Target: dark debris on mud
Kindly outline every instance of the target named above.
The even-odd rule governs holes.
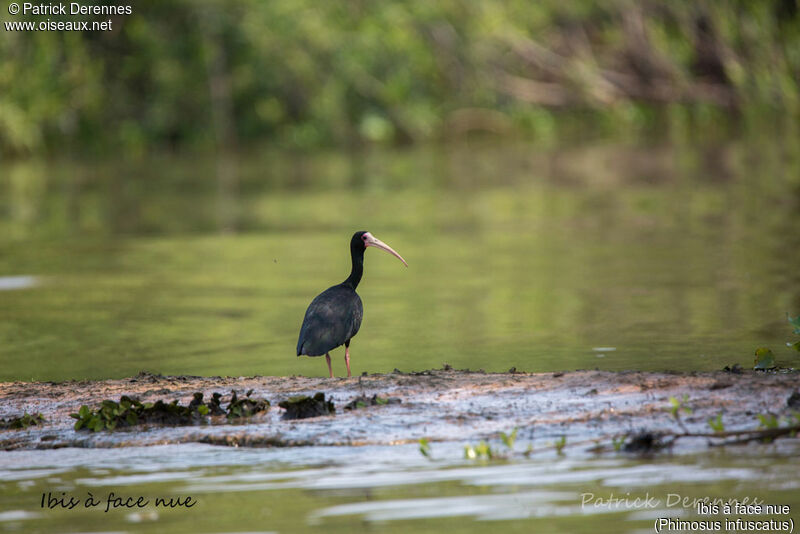
[[[347,411],[355,410],[372,406],[378,406],[395,404],[399,404],[403,401],[396,397],[381,397],[376,394],[370,397],[363,395],[356,397],[344,406],[344,410]]]
[[[656,452],[668,447],[672,444],[668,441],[665,441],[664,434],[658,432],[646,431],[641,431],[627,437],[622,447],[623,452],[641,454]]]
[[[354,378],[289,377],[214,377],[168,376],[144,372],[132,378],[92,381],[0,383],[0,418],[7,420],[24,412],[42,414],[45,420],[25,429],[8,429],[0,431],[0,450],[72,447],[114,447],[197,442],[220,445],[261,447],[359,445],[447,441],[493,440],[517,427],[537,451],[563,436],[566,450],[602,442],[602,452],[645,454],[660,450],[677,440],[681,450],[707,448],[710,436],[732,442],[793,436],[791,429],[770,429],[769,435],[757,432],[760,414],[774,414],[780,425],[793,418],[800,405],[796,374],[742,372],[678,373],[566,371],[533,374],[512,369],[507,373],[470,372],[445,365],[443,369],[366,375]],[[101,408],[105,399],[135,398],[145,407],[161,402],[165,412],[174,404],[195,415],[189,416],[189,426],[176,426],[143,417],[150,425],[137,432],[75,432],[69,415],[85,405],[89,411]],[[684,399],[693,412],[681,414],[681,428],[669,410],[671,398]],[[727,431],[723,435],[710,433],[708,421],[720,415]],[[280,410],[269,410],[268,398],[281,399]],[[334,401],[342,406],[341,414],[335,411]],[[238,393],[222,396],[220,389]]]
[[[333,402],[329,400],[325,401],[325,393],[319,392],[312,397],[304,395],[291,397],[289,399],[279,402],[278,406],[285,410],[282,419],[289,420],[303,419],[330,415],[335,413],[335,407]]]

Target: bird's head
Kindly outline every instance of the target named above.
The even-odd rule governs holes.
[[[363,251],[370,247],[374,247],[385,251],[395,256],[406,266],[408,266],[405,260],[394,250],[390,246],[376,238],[369,231],[359,231],[354,234],[351,240],[351,249],[355,251]]]

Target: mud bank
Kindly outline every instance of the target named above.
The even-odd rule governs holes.
[[[689,374],[583,371],[556,373],[484,373],[445,369],[406,374],[398,372],[350,378],[264,377],[225,377],[160,376],[144,373],[132,378],[98,381],[0,383],[0,419],[36,412],[43,414],[45,422],[22,430],[0,430],[0,449],[45,449],[69,447],[117,447],[198,442],[234,446],[346,446],[406,444],[424,438],[430,441],[471,441],[490,439],[518,427],[517,441],[531,444],[535,450],[564,438],[569,445],[609,441],[615,436],[638,431],[711,432],[707,421],[721,413],[726,430],[756,429],[759,413],[789,417],[795,410],[787,402],[800,385],[798,373],[777,374],[720,372]],[[268,399],[273,407],[266,413],[244,420],[220,421],[194,426],[167,427],[148,425],[101,432],[75,431],[69,414],[79,411],[81,405],[96,406],[106,399],[118,400],[123,395],[137,396],[142,402],[176,400],[187,405],[198,391],[210,398],[216,391],[228,397],[232,390],[242,393],[252,389],[254,395]],[[278,403],[296,395],[312,395],[321,391],[336,404],[335,414],[291,421],[282,420]],[[392,397],[401,401],[346,411],[344,406],[358,397]],[[692,413],[681,413],[682,430],[671,413],[670,397],[685,398]],[[706,438],[682,439],[676,447],[686,450],[708,447]]]

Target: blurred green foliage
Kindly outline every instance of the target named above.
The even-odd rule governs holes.
[[[466,0],[369,2],[365,1],[255,0],[140,0],[133,5],[133,15],[112,17],[112,32],[0,32],[0,149],[8,155],[80,149],[83,153],[119,150],[134,154],[154,148],[204,148],[264,141],[291,148],[388,143],[401,144],[482,134],[524,136],[545,143],[576,136],[637,136],[646,133],[686,138],[781,119],[791,127],[800,117],[800,29],[797,0],[667,2],[622,0],[526,1],[514,0],[475,2]],[[42,20],[31,15],[10,17],[4,1],[2,20]]]

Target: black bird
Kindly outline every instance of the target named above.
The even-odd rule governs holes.
[[[354,234],[350,243],[352,266],[351,274],[343,283],[330,287],[313,299],[306,312],[300,332],[297,347],[297,355],[320,356],[325,354],[330,376],[333,377],[329,351],[345,344],[345,360],[347,368],[347,376],[351,377],[349,349],[350,341],[357,333],[361,324],[363,313],[362,302],[355,290],[362,278],[364,254],[367,247],[376,247],[394,255],[407,266],[405,260],[389,246],[365,231],[359,231]]]

